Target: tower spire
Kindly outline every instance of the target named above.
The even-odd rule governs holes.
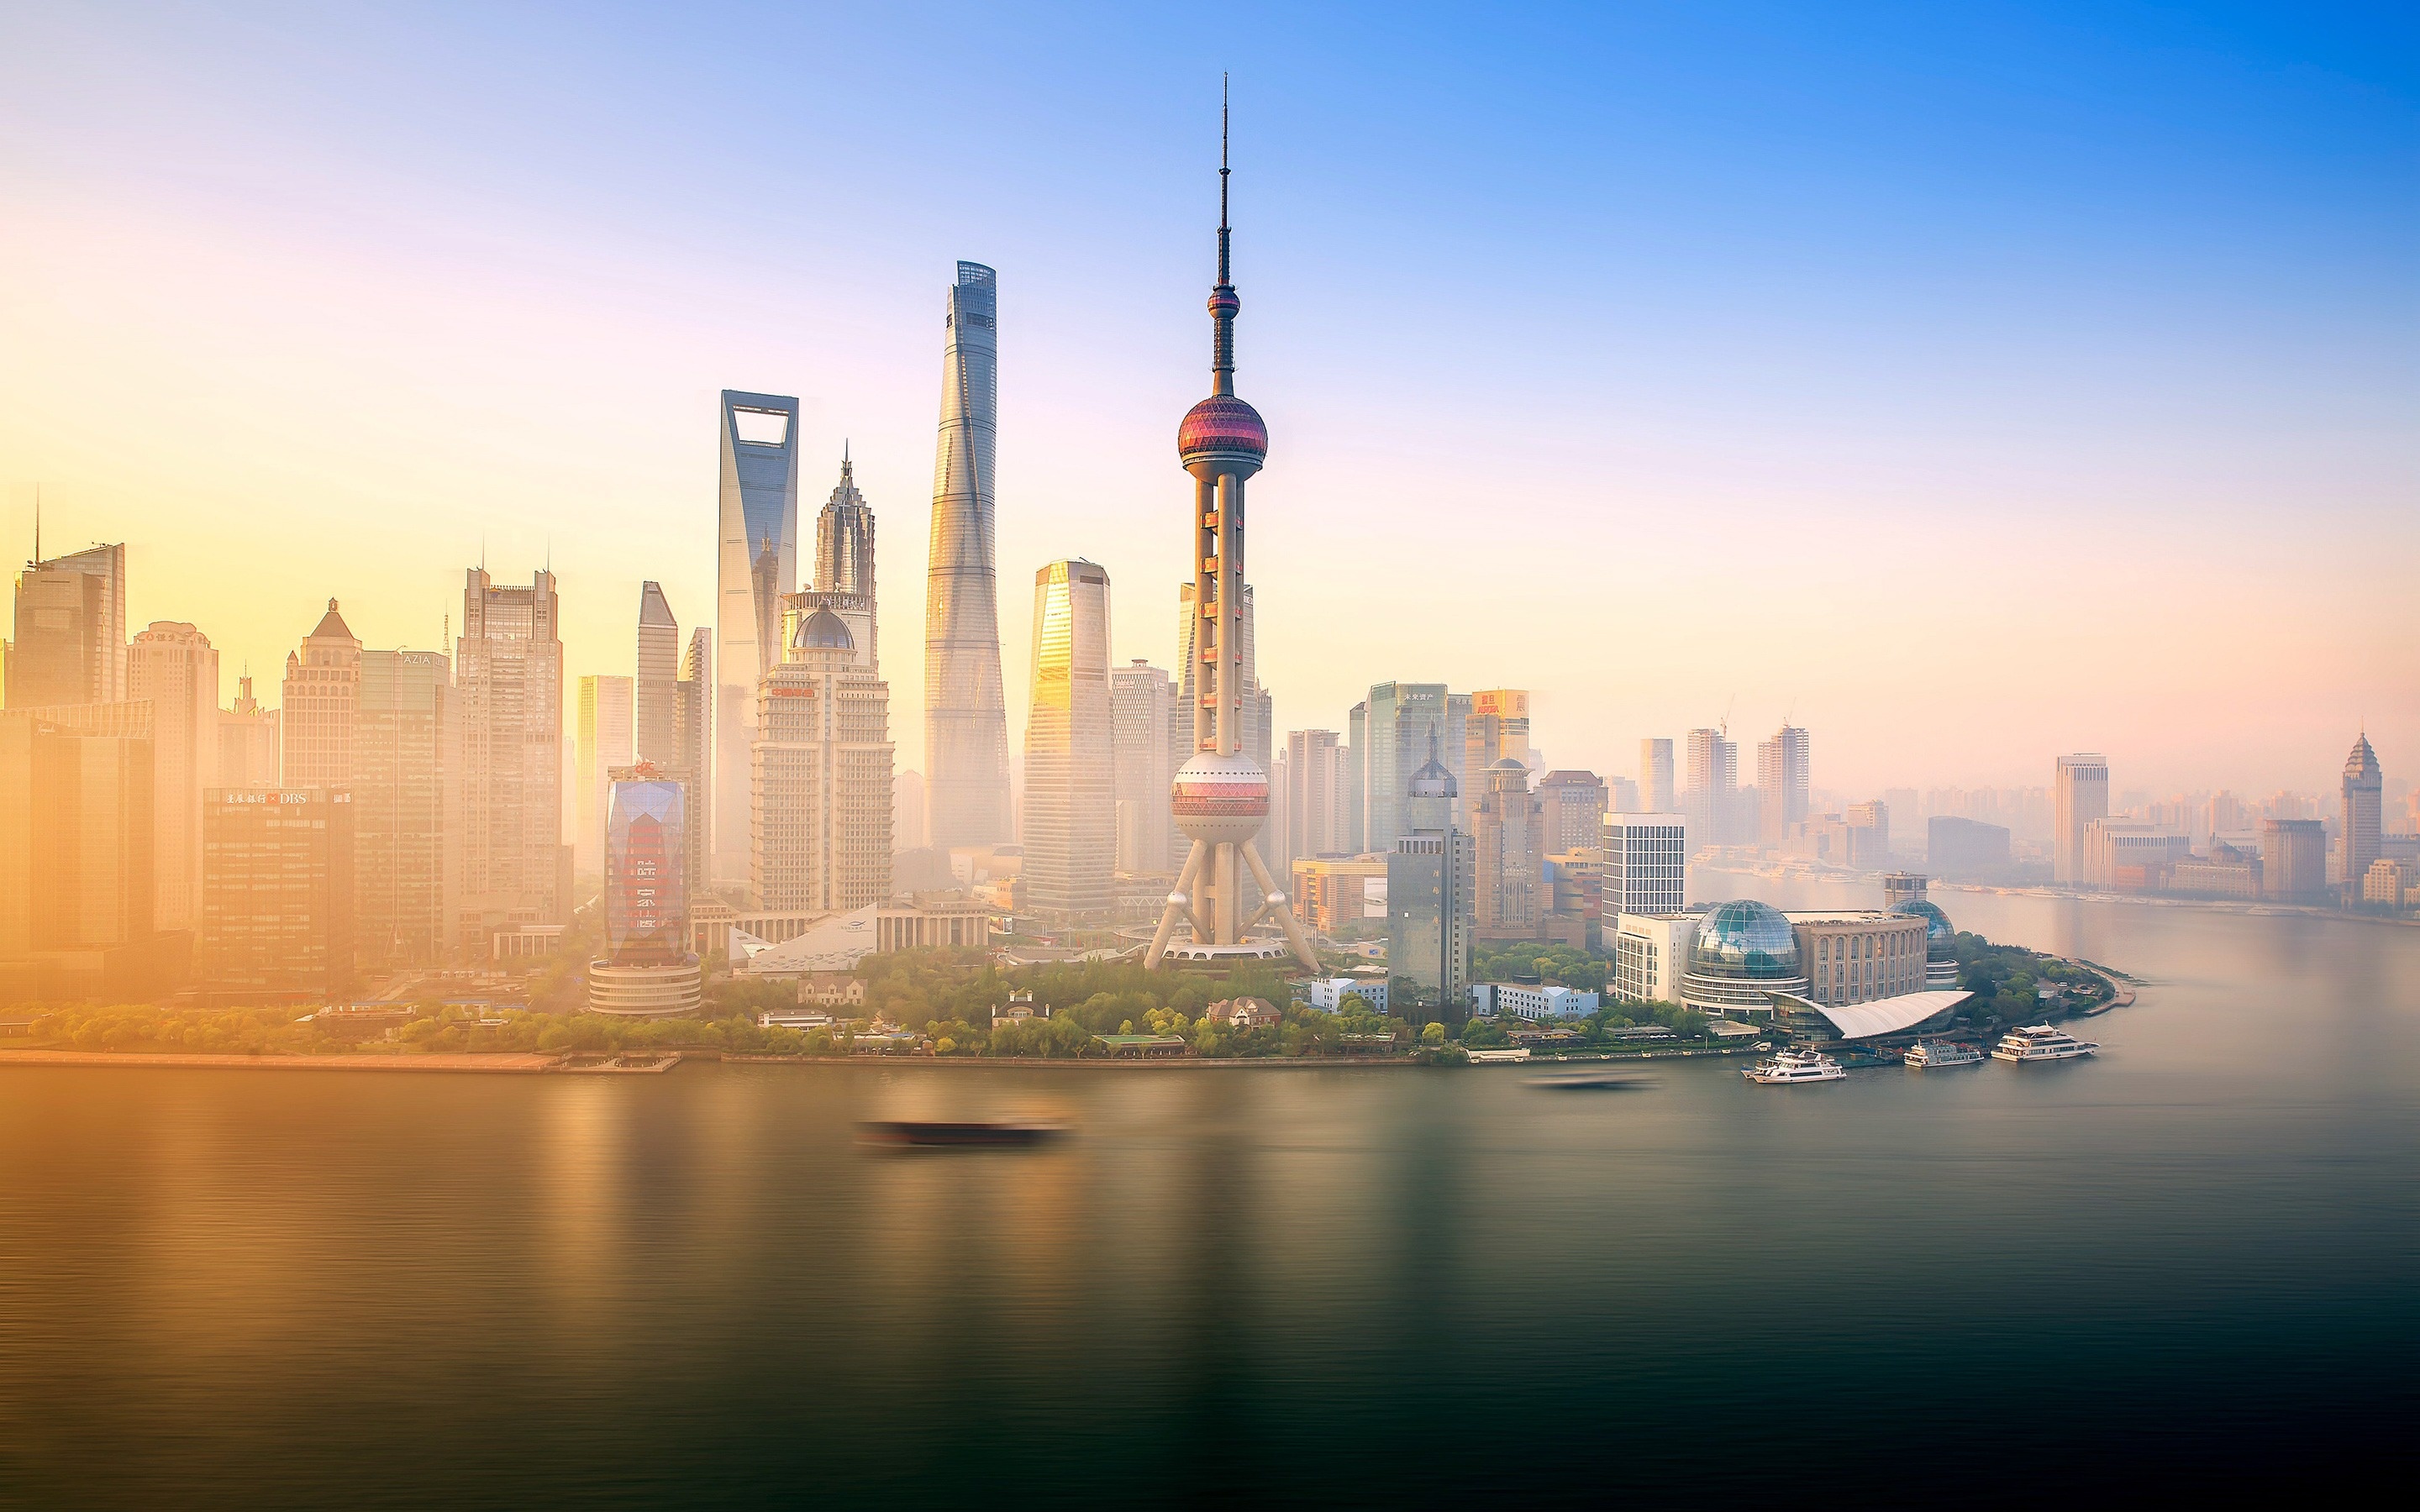
[[[1220,196],[1221,213],[1218,235],[1218,278],[1208,307],[1214,317],[1214,394],[1233,394],[1234,344],[1233,320],[1241,306],[1232,284],[1231,232],[1229,222],[1229,109],[1227,78],[1222,72]]]

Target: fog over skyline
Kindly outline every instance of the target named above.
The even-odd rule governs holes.
[[[1240,7],[1233,39],[1239,383],[1272,432],[1250,522],[1261,667],[1282,729],[1335,727],[1375,680],[1532,688],[1538,742],[1554,764],[1633,775],[1638,740],[1723,720],[1747,754],[1786,715],[1812,731],[1819,788],[2046,783],[2058,752],[2105,751],[2117,790],[2328,788],[2364,722],[2391,779],[2420,773],[2420,87],[2412,21],[2381,8],[2195,19],[2099,8],[1503,18],[1421,10],[1313,16]],[[1033,569],[1078,554],[1109,569],[1115,655],[1170,665],[1187,552],[1175,423],[1206,390],[1218,73],[1187,13],[718,10],[715,21],[452,9],[387,18],[123,7],[0,22],[0,549],[29,552],[39,482],[46,550],[129,542],[130,625],[191,620],[220,648],[224,702],[248,660],[264,697],[331,595],[367,645],[435,647],[473,563],[516,583],[550,559],[563,584],[567,673],[628,672],[640,579],[659,579],[684,627],[711,623],[718,390],[799,395],[802,523],[833,486],[845,439],[875,514],[894,739],[920,764],[924,563],[946,289],[959,257],[1000,270],[999,574],[1012,750],[1021,746]]]

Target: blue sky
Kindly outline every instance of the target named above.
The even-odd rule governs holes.
[[[1172,425],[1204,386],[1218,71],[1233,70],[1243,392],[1269,416],[1274,453],[1255,493],[1253,568],[1281,725],[1334,725],[1367,683],[1399,676],[1535,689],[1542,746],[1556,763],[1627,772],[1637,739],[1730,717],[1752,739],[1789,713],[1816,731],[1818,785],[2043,781],[2058,750],[2107,747],[2123,787],[2318,785],[2366,716],[2391,774],[2420,758],[2416,399],[2420,399],[2420,31],[2408,9],[2112,7],[1056,9],[721,8],[710,13],[419,8],[377,18],[274,8],[88,8],[0,19],[0,191],[18,212],[1,255],[0,469],[10,532],[27,532],[36,481],[61,533],[135,543],[137,617],[194,619],[236,660],[273,665],[334,594],[372,642],[430,645],[481,543],[500,574],[551,557],[565,579],[575,671],[628,671],[637,579],[659,577],[686,621],[709,598],[714,389],[799,393],[812,456],[849,440],[879,520],[886,640],[902,765],[919,763],[917,640],[943,289],[958,256],[1002,274],[1001,616],[1013,704],[1021,693],[1032,570],[1071,553],[1110,567],[1120,654],[1167,661],[1185,548]],[[834,469],[809,462],[809,515]]]

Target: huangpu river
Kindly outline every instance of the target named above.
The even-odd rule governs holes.
[[[2117,966],[2143,980],[2140,1004],[2086,1022],[2100,1058],[2053,1067],[1863,1072],[1830,1087],[1753,1088],[1725,1060],[1660,1061],[1652,1088],[1592,1093],[1534,1089],[1528,1069],[1205,1071],[712,1066],[625,1077],[0,1069],[0,1504],[36,1506],[1341,1503],[1908,1500],[2316,1486],[2398,1454],[2420,1395],[2420,931],[2337,920],[1935,890],[1962,928]],[[867,1116],[1062,1115],[1077,1134],[1039,1149],[880,1155],[853,1141]],[[1806,906],[1872,901],[1857,891],[1706,874],[1699,891]]]

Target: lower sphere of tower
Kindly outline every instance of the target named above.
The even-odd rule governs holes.
[[[1242,844],[1253,839],[1264,825],[1269,810],[1269,780],[1249,757],[1202,752],[1182,765],[1171,783],[1171,810],[1178,829],[1190,839],[1211,844]]]

